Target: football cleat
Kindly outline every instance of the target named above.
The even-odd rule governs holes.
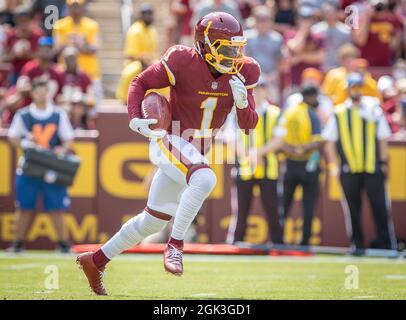
[[[183,251],[170,244],[168,244],[164,252],[164,267],[166,271],[172,274],[177,276],[181,276],[183,273],[183,268],[182,257]]]
[[[99,270],[96,266],[93,260],[93,252],[87,252],[81,254],[76,258],[76,262],[86,275],[89,285],[93,292],[97,295],[107,295],[107,292],[103,285],[103,275],[104,267],[103,270]]]

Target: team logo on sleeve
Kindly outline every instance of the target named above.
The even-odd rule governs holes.
[[[218,82],[214,81],[211,83],[211,88],[214,90],[218,89]]]

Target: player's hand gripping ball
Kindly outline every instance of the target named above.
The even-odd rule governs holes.
[[[142,118],[135,118],[130,121],[130,127],[132,130],[141,134],[148,138],[162,138],[165,134],[171,123],[171,117],[170,106],[168,102],[165,97],[155,92],[151,92],[145,96],[141,106]]]

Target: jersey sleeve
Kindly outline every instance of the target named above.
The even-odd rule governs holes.
[[[20,139],[24,137],[27,133],[28,132],[26,128],[22,119],[21,112],[17,112],[14,117],[9,128],[8,133],[8,137],[11,138]]]
[[[141,104],[144,98],[146,92],[151,89],[157,89],[166,87],[170,85],[170,83],[165,69],[163,65],[159,61],[149,67],[133,79],[130,85],[128,92],[127,104],[128,106],[128,115],[130,120],[134,118],[142,118],[141,111]]]
[[[176,86],[177,76],[180,70],[182,70],[182,67],[187,64],[189,55],[185,48],[180,45],[175,45],[168,49],[163,56],[160,62],[164,67],[169,81],[172,86]]]
[[[244,83],[247,89],[248,107],[244,109],[237,109],[237,115],[239,128],[243,130],[245,134],[249,134],[249,130],[255,128],[257,124],[258,120],[258,116],[255,110],[255,102],[253,94],[253,89],[257,84],[259,79],[260,73],[260,67],[258,63],[253,59],[249,58],[248,62],[244,65],[241,76],[245,79]]]

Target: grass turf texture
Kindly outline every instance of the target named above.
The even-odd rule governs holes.
[[[406,261],[381,258],[354,258],[341,256],[289,257],[271,257],[184,255],[185,275],[180,278],[164,273],[162,255],[122,255],[109,264],[105,278],[105,284],[110,296],[106,297],[98,297],[90,293],[86,279],[74,262],[75,255],[60,255],[49,252],[35,252],[31,251],[18,256],[0,252],[0,299],[406,299]],[[59,274],[59,289],[55,290],[46,289],[44,284],[47,276],[44,271],[49,264],[57,266]],[[347,275],[344,269],[349,265],[357,266],[359,273],[359,289],[345,289],[344,285]]]

